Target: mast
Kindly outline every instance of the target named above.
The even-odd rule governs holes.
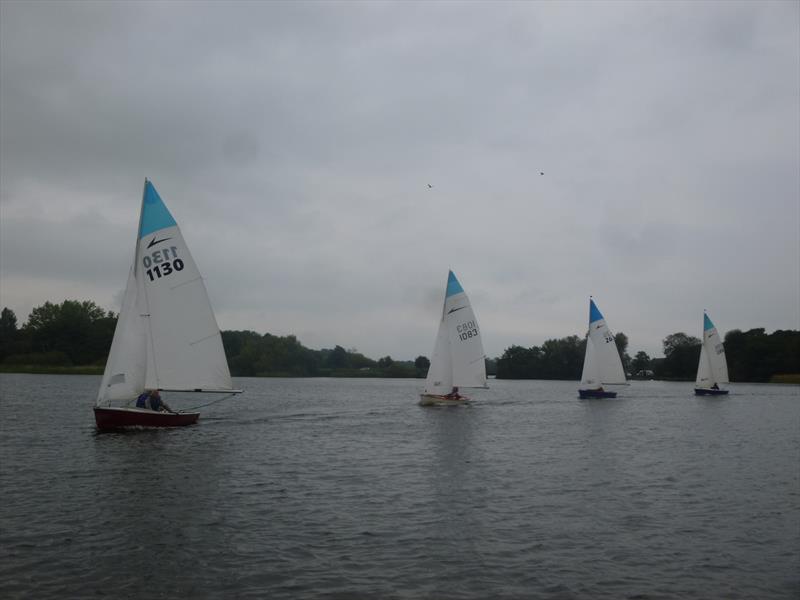
[[[139,315],[146,319],[147,343],[151,360],[146,359],[146,371],[152,361],[155,380],[157,384],[159,380],[157,366],[157,362],[155,356],[155,345],[153,341],[152,328],[147,289],[147,284],[143,281],[141,285],[143,294],[144,308],[144,312]],[[141,240],[141,232],[145,206],[145,202],[149,180],[145,177],[140,214],[139,225],[137,229],[137,237],[135,261],[138,270],[138,250]]]

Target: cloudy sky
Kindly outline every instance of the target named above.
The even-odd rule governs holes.
[[[0,6],[0,304],[14,309],[21,323],[44,300],[87,299],[117,311],[132,255],[144,177],[150,178],[174,215],[204,276],[221,328],[296,335],[307,347],[353,346],[371,357],[411,358],[431,353],[448,270],[452,267],[472,300],[490,357],[512,344],[539,345],[546,339],[585,332],[591,293],[614,330],[628,334],[631,350],[660,355],[663,336],[678,331],[700,335],[704,307],[721,330],[800,328],[800,3],[796,2],[102,2],[3,2]]]

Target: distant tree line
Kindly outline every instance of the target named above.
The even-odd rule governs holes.
[[[397,361],[388,356],[373,360],[354,349],[347,349],[338,345],[331,349],[312,350],[302,345],[295,336],[276,336],[269,333],[262,335],[252,331],[222,331],[222,339],[231,372],[233,376],[272,376],[305,377],[327,376],[336,377],[425,377],[430,362],[422,355],[414,361]]]
[[[496,375],[498,379],[548,379],[579,380],[581,376],[587,339],[573,335],[564,338],[547,340],[542,345],[529,348],[515,345],[507,348],[502,356],[497,359],[497,371]],[[614,336],[618,351],[625,367],[631,362],[627,353],[628,337],[621,332]]]
[[[800,374],[800,331],[779,330],[767,335],[762,327],[745,332],[735,329],[725,335],[724,342],[730,380],[744,382],[766,382],[779,379],[783,376]],[[578,380],[581,376],[586,340],[577,336],[570,336],[565,338],[548,340],[540,347],[525,348],[518,346],[510,346],[497,361],[497,377],[513,379],[555,379]],[[701,346],[700,340],[681,332],[665,336],[663,343],[664,358],[650,358],[646,352],[640,351],[631,359],[626,352],[628,340],[621,332],[615,338],[626,372],[631,378],[681,380],[694,380],[697,372]]]
[[[117,314],[100,308],[92,301],[66,300],[60,304],[48,302],[32,310],[26,323],[20,326],[13,310],[4,307],[0,313],[0,369],[7,371],[33,366],[45,368],[64,368],[87,365],[102,369],[110,348],[117,319]],[[222,339],[232,375],[239,376],[425,377],[430,363],[426,356],[419,356],[413,361],[399,361],[386,356],[374,361],[353,348],[347,349],[338,345],[331,349],[314,350],[303,346],[294,335],[278,336],[247,331],[222,331]],[[768,382],[780,375],[800,375],[800,331],[780,330],[767,334],[763,328],[746,331],[732,330],[725,335],[725,348],[731,381]],[[507,348],[500,358],[486,360],[487,374],[508,379],[553,379],[578,380],[581,376],[586,338],[573,335],[565,338],[547,340],[542,345],[528,348],[516,345]],[[664,358],[652,358],[640,350],[632,359],[627,353],[628,337],[620,332],[614,336],[625,370],[634,378],[693,380],[696,374],[700,350],[700,340],[681,332],[668,335],[663,341]]]
[[[15,313],[8,308],[3,308],[0,314],[0,362],[5,365],[37,365],[50,366],[103,365],[109,351],[117,319],[113,312],[104,310],[91,301],[66,300],[59,305],[48,302],[32,310],[25,324],[20,328]]]
[[[0,314],[0,367],[7,372],[26,367],[57,368],[92,366],[102,369],[108,356],[118,316],[101,308],[91,301],[66,300],[60,304],[47,303],[32,310],[26,323],[20,327],[15,312],[5,307]],[[261,335],[252,331],[222,331],[222,339],[232,376],[287,376],[302,377],[325,376],[354,377],[425,377],[430,361],[422,355],[414,361],[399,361],[386,356],[374,361],[353,349],[347,350],[338,345],[331,349],[313,350],[305,347],[292,335],[287,336]]]

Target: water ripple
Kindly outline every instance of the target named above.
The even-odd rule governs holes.
[[[613,402],[581,402],[571,382],[492,382],[492,390],[476,392],[469,408],[430,410],[415,405],[421,382],[390,380],[242,380],[247,395],[206,409],[198,426],[175,430],[96,435],[90,409],[100,378],[93,377],[0,375],[3,395],[0,405],[0,596],[4,598],[135,598],[484,599],[628,599],[800,598],[800,397],[798,387],[739,385],[725,402],[694,398],[690,384],[636,383]],[[170,404],[192,406],[192,399],[170,398]]]

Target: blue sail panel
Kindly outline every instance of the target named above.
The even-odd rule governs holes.
[[[715,327],[711,320],[710,319],[707,314],[704,313],[704,331],[706,331]]]
[[[597,307],[593,300],[590,297],[590,307],[589,322],[590,324],[597,321],[604,319],[602,314]]]
[[[145,186],[139,235],[139,239],[144,237],[153,232],[166,228],[176,226],[176,222],[158,194],[151,182],[147,179]]]
[[[461,285],[452,271],[449,271],[446,293],[446,298],[454,295],[459,293],[463,293],[464,291]]]

